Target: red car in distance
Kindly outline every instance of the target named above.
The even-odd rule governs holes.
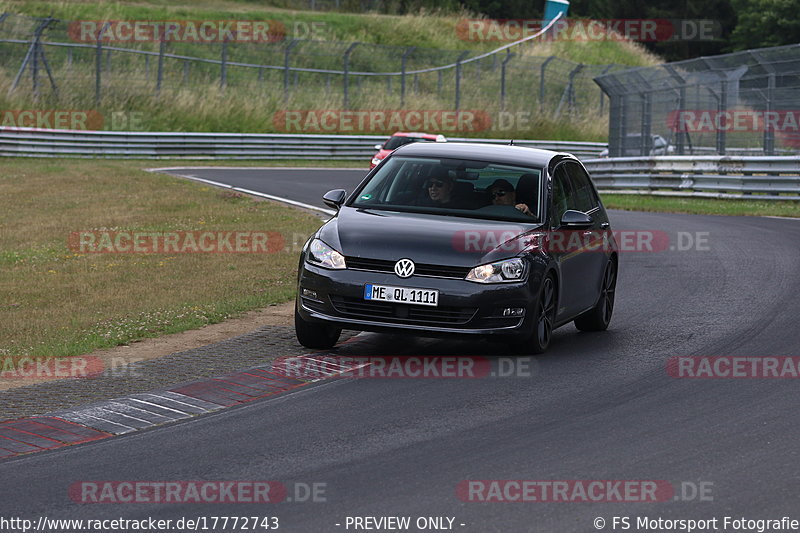
[[[442,135],[432,134],[417,132],[396,132],[386,141],[382,144],[376,144],[374,148],[380,151],[371,159],[370,169],[374,168],[382,160],[391,152],[401,146],[416,142],[446,142],[446,138]]]

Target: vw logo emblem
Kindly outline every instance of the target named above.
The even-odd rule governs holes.
[[[408,259],[400,259],[395,263],[394,267],[394,271],[397,276],[401,278],[406,278],[410,277],[414,274],[415,266],[412,260]]]

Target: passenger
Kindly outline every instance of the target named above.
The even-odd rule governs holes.
[[[534,216],[529,207],[524,203],[517,203],[514,188],[511,183],[504,179],[496,179],[488,189],[490,199],[493,205],[504,205],[513,206],[525,214],[530,216]]]

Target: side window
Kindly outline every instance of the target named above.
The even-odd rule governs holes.
[[[569,206],[574,196],[568,175],[564,163],[555,168],[553,183],[553,215],[552,224],[554,227],[559,225],[564,212],[574,208]]]
[[[598,207],[599,203],[591,184],[589,177],[580,165],[569,162],[565,164],[574,192],[574,202],[568,202],[569,209],[574,209],[583,212],[588,212]]]

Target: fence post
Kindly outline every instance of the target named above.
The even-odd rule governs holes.
[[[599,106],[599,113],[602,114],[604,110],[604,104],[605,94],[601,87],[600,91]],[[615,64],[608,64],[605,69],[601,71],[600,76],[601,76],[607,73],[614,65]]]
[[[289,82],[290,66],[289,68],[291,50],[300,42],[296,39],[292,39],[287,45],[284,51],[284,102],[285,106],[288,102],[289,96]]]
[[[622,153],[622,147],[625,127],[624,123],[625,117],[624,109],[625,101],[625,97],[614,93],[609,93],[609,138],[608,157],[619,157]]]
[[[95,94],[95,99],[96,105],[99,105],[101,100],[101,82],[102,60],[102,39],[105,32],[110,25],[110,21],[105,23],[103,27],[98,34],[96,45],[96,56],[95,60],[96,65]]]
[[[38,101],[39,95],[38,70],[38,59],[40,51],[39,49],[41,45],[40,42],[40,34],[37,28],[34,44],[34,50],[32,60],[32,85],[33,97],[35,101]]]
[[[355,48],[359,43],[354,41],[347,49],[344,54],[343,59],[344,66],[343,83],[343,105],[344,109],[349,109],[349,63],[350,55]]]
[[[165,49],[166,42],[165,41],[165,31],[163,29],[160,37],[159,52],[157,70],[157,75],[156,92],[159,96],[161,88],[163,79],[163,72]]]
[[[47,74],[53,91],[57,100],[59,96],[58,89],[51,70],[45,55],[43,46],[41,45],[41,41],[39,41],[39,52],[41,60]],[[44,31],[54,19],[50,17],[48,17],[42,30]]]
[[[569,75],[568,90],[568,113],[571,114],[574,112],[575,105],[575,98],[574,79],[577,74],[583,69],[585,65],[579,64],[576,68],[571,71]]]
[[[13,82],[11,87],[8,92],[8,95],[12,94],[18,86],[18,85],[28,63],[29,62],[34,49],[34,44],[33,41],[27,51],[20,68]]]
[[[460,86],[462,62],[465,57],[469,55],[469,51],[464,51],[458,58],[456,62],[455,77],[455,109],[457,112],[460,108]]]
[[[770,116],[773,109],[773,104],[775,87],[776,77],[774,72],[769,72],[768,79],[765,112],[764,116]],[[774,130],[770,127],[765,127],[763,144],[765,155],[774,155],[775,151],[775,135]]]
[[[189,83],[188,82],[189,72],[190,65],[189,67],[189,62],[188,60],[184,60],[183,67],[183,84]]]
[[[404,52],[401,58],[401,77],[400,100],[400,104],[402,108],[405,103],[406,81],[406,75],[407,59],[410,53],[414,51],[416,47],[408,47]]]
[[[685,155],[685,146],[688,133],[684,131],[685,127],[681,120],[681,113],[684,109],[686,105],[686,83],[683,77],[679,75],[677,71],[672,66],[665,64],[663,66],[678,85],[678,101],[674,123],[670,125],[674,131],[676,140],[675,147],[675,151],[676,155]]]
[[[652,148],[651,125],[651,116],[652,112],[651,101],[651,94],[647,92],[645,93],[641,93],[642,104],[641,125],[641,156],[645,157],[649,156]]]
[[[222,44],[221,59],[221,72],[220,84],[221,90],[225,88],[227,84],[227,65],[228,45],[228,41],[227,36],[223,40]]]
[[[38,85],[38,60],[40,56],[47,71],[52,86],[57,95],[57,88],[48,64],[45,58],[41,43],[41,34],[54,19],[49,17],[41,21],[34,31],[34,36],[24,58],[21,66],[8,92],[9,96],[17,88],[28,62],[32,60],[33,92],[35,98],[38,99],[39,92]],[[0,21],[6,17],[4,15]]]
[[[570,113],[572,112],[573,102],[573,85],[574,75],[583,68],[584,64],[579,64],[577,67],[571,70],[568,76],[568,83],[563,92],[561,98],[553,116],[556,117],[560,116],[563,105],[566,99],[568,105],[568,109]]]
[[[508,49],[506,56],[501,64],[501,99],[500,106],[501,110],[505,110],[506,88],[506,73],[507,63],[515,56]]]
[[[725,116],[727,109],[727,79],[722,74],[720,97],[718,103],[718,111],[717,116],[720,117]],[[725,155],[726,149],[726,135],[725,128],[717,128],[716,143],[716,147],[718,155]]]
[[[551,61],[555,59],[555,56],[550,56],[544,61],[540,67],[540,76],[539,99],[539,108],[540,112],[543,111],[544,106],[545,90],[545,70],[547,66]]]

